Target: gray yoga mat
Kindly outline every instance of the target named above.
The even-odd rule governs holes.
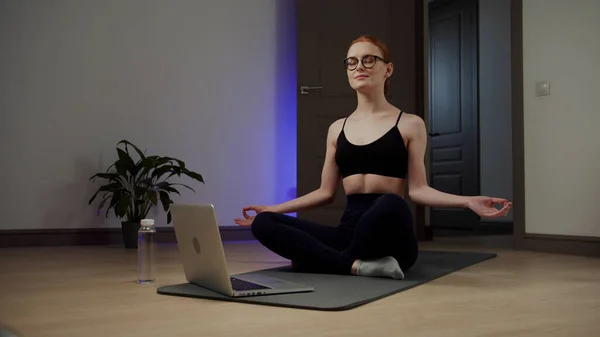
[[[202,287],[187,283],[158,287],[158,294],[247,303],[314,310],[337,311],[351,309],[425,283],[472,265],[497,256],[493,253],[462,252],[454,251],[436,251],[428,250],[421,252],[415,265],[408,271],[404,280],[324,274],[300,273],[292,271],[290,266],[255,271],[243,274],[258,273],[312,286],[315,291],[306,293],[284,294],[237,298],[231,298]]]

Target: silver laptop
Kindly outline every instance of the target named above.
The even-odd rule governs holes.
[[[258,274],[240,275],[230,275],[227,268],[225,256],[214,207],[212,204],[199,204],[195,205],[177,204],[171,204],[171,214],[181,259],[187,281],[198,286],[206,288],[230,297],[239,297],[278,294],[302,292],[309,292],[315,289],[312,287]]]

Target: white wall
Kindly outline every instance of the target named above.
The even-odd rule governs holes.
[[[600,31],[600,0],[523,0],[524,114],[526,233],[565,235],[600,236],[600,209],[599,204],[600,180],[597,176],[600,172],[600,111],[598,99],[600,91],[600,46],[597,35]],[[549,96],[535,97],[535,81],[548,80],[551,87]]]
[[[512,154],[511,79],[510,0],[479,0],[479,79],[480,157],[480,189],[482,195],[501,197],[513,201]],[[485,219],[486,222],[507,222],[513,220],[513,215],[511,210],[506,217]]]
[[[247,203],[270,204],[286,199],[295,186],[295,40],[293,3],[289,1],[161,1],[157,0],[59,1],[4,0],[0,5],[0,128],[3,187],[0,199],[1,229],[120,227],[119,219],[99,217],[87,201],[97,186],[87,181],[96,171],[104,171],[116,158],[115,144],[124,137],[155,154],[178,157],[204,176],[207,185],[193,183],[196,194],[185,192],[175,201],[215,203],[220,224],[230,226]],[[158,225],[164,225],[164,213],[157,212]]]

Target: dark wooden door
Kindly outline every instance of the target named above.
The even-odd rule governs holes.
[[[297,2],[297,31],[298,65],[297,128],[297,195],[300,196],[311,192],[319,187],[325,152],[327,130],[332,122],[349,115],[356,108],[356,94],[349,85],[345,69],[342,61],[345,57],[350,43],[359,36],[365,34],[373,35],[383,40],[390,49],[395,67],[395,74],[391,80],[388,99],[403,110],[419,114],[418,106],[422,97],[423,87],[417,74],[416,62],[420,62],[423,56],[422,45],[418,40],[416,17],[422,14],[422,7],[417,8],[413,0],[381,0],[368,2],[356,0],[302,0]],[[331,205],[313,210],[299,212],[297,216],[328,225],[337,225],[345,205],[346,198],[340,181],[336,199]],[[417,44],[421,46],[420,50],[415,49]]]
[[[477,56],[478,52],[477,37],[477,0],[436,0],[429,3],[429,89],[430,165],[429,180],[432,187],[444,192],[461,195],[477,195],[479,191],[478,120],[478,85]],[[470,210],[437,208],[431,208],[430,221],[431,227],[473,229],[479,220],[478,216]]]

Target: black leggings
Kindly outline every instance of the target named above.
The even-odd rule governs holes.
[[[270,212],[263,212],[256,215],[251,227],[253,234],[260,243],[275,253],[291,261],[297,271],[337,274],[350,274],[352,265],[357,258],[364,260],[392,256],[398,261],[404,273],[415,263],[418,253],[418,242],[413,230],[412,217],[408,204],[402,197],[394,194],[354,194],[347,197],[347,206],[342,216],[339,226],[327,226],[282,214]]]

